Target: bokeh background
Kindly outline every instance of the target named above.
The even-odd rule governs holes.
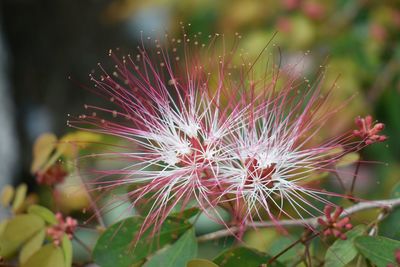
[[[1,0],[0,5],[0,184],[25,182],[29,184],[31,192],[36,190],[35,180],[29,171],[32,158],[32,146],[35,139],[43,132],[52,132],[60,136],[70,131],[66,124],[67,113],[80,114],[84,103],[102,103],[94,95],[83,89],[81,85],[89,83],[88,75],[96,66],[97,62],[109,62],[107,55],[109,49],[118,47],[125,51],[134,51],[139,40],[141,30],[150,35],[156,35],[165,31],[172,33],[179,31],[179,21],[192,24],[186,31],[193,32],[233,34],[238,31],[243,37],[242,43],[248,52],[256,55],[278,30],[274,43],[281,48],[283,61],[295,61],[302,58],[310,70],[321,64],[327,64],[326,84],[331,85],[339,75],[339,88],[335,90],[334,99],[339,105],[350,98],[354,97],[339,114],[328,131],[337,131],[354,127],[354,116],[371,114],[386,125],[385,134],[390,137],[386,143],[372,146],[363,151],[362,159],[380,162],[362,166],[363,179],[358,182],[358,192],[371,198],[384,198],[389,196],[393,186],[400,177],[400,2],[396,0],[284,0],[280,1],[176,0],[152,0],[146,1],[124,0]]]

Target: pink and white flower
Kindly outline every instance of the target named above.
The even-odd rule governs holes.
[[[319,140],[320,130],[328,120],[338,110],[328,105],[330,91],[324,96],[321,91],[319,83],[312,88],[304,84],[304,89],[295,86],[295,79],[289,79],[278,88],[272,89],[263,87],[254,90],[262,93],[264,97],[259,100],[255,100],[246,112],[246,116],[241,116],[240,127],[235,128],[223,139],[228,144],[222,147],[229,147],[225,159],[219,162],[219,173],[222,183],[226,185],[224,193],[220,198],[221,202],[229,201],[235,203],[235,217],[239,224],[254,220],[264,220],[266,214],[279,226],[279,218],[283,215],[290,218],[314,216],[323,212],[316,206],[315,201],[331,205],[326,196],[345,196],[327,192],[310,185],[311,179],[317,173],[334,171],[334,164],[346,154],[361,149],[360,141],[353,141],[353,133],[349,131],[340,136],[335,137],[328,140]],[[279,84],[276,77],[272,84]]]
[[[184,208],[193,198],[204,211],[215,205],[214,200],[220,191],[218,162],[225,158],[226,149],[221,147],[224,137],[241,123],[240,117],[244,112],[234,100],[238,97],[237,93],[228,95],[222,81],[216,84],[216,88],[212,88],[207,68],[198,60],[188,58],[183,71],[176,62],[178,56],[173,59],[160,45],[156,45],[158,58],[155,62],[143,46],[134,60],[130,55],[121,61],[111,53],[117,63],[115,72],[111,76],[100,66],[103,72],[98,78],[90,77],[101,94],[117,105],[118,110],[107,109],[85,104],[85,108],[94,112],[90,115],[82,115],[79,120],[69,122],[76,128],[81,128],[80,124],[92,131],[118,137],[128,142],[127,152],[115,152],[96,154],[100,158],[126,162],[123,168],[100,170],[92,170],[98,177],[89,183],[102,187],[101,190],[110,190],[122,186],[136,185],[127,195],[133,200],[132,207],[138,204],[145,199],[151,204],[143,231],[154,225],[155,232],[172,209],[179,204]],[[224,66],[220,65],[218,69],[221,78],[225,74]],[[111,117],[108,121],[98,113],[109,113]]]
[[[154,226],[153,231],[157,231],[170,212],[178,206],[184,208],[190,201],[195,201],[202,211],[208,213],[209,208],[224,206],[233,214],[233,222],[242,225],[249,221],[265,219],[266,214],[279,225],[281,215],[291,218],[316,215],[323,213],[313,202],[321,202],[325,205],[332,205],[325,196],[342,196],[321,190],[310,185],[311,176],[317,172],[330,172],[338,160],[348,153],[357,151],[364,146],[363,141],[353,141],[354,133],[349,131],[327,140],[319,140],[320,130],[339,108],[332,108],[328,102],[332,89],[323,95],[320,81],[312,86],[307,82],[300,84],[298,78],[290,75],[290,67],[272,70],[271,75],[263,75],[258,81],[253,70],[254,64],[244,63],[237,68],[232,60],[236,48],[219,56],[209,53],[205,61],[197,53],[191,54],[188,37],[184,34],[184,40],[172,39],[171,53],[156,40],[154,52],[148,52],[143,44],[135,57],[123,57],[121,61],[111,52],[116,62],[115,70],[111,75],[100,66],[102,72],[99,77],[90,76],[99,93],[117,106],[116,110],[86,105],[93,114],[80,116],[80,120],[70,122],[79,129],[81,124],[93,131],[122,138],[128,145],[118,147],[126,150],[97,154],[98,157],[116,160],[125,164],[122,168],[92,171],[99,176],[91,183],[109,191],[121,186],[135,185],[127,194],[135,207],[144,199],[151,204],[142,232]],[[178,44],[183,44],[185,55],[182,61],[176,53]],[[108,120],[96,113],[110,114]],[[214,219],[222,223],[217,212]],[[201,49],[211,49],[203,45]]]

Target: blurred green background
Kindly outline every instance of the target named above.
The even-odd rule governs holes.
[[[42,133],[48,131],[61,135],[68,131],[66,125],[67,113],[77,114],[81,112],[83,103],[105,104],[92,94],[81,88],[80,84],[88,84],[88,75],[98,62],[107,62],[108,49],[118,47],[125,51],[134,51],[139,40],[141,30],[150,35],[156,35],[164,32],[179,33],[179,22],[192,23],[186,30],[190,33],[218,33],[233,34],[238,32],[243,36],[242,44],[250,54],[257,55],[277,30],[277,35],[272,42],[280,47],[282,60],[286,62],[294,62],[303,59],[306,76],[321,64],[327,65],[326,86],[332,85],[337,77],[339,88],[335,90],[333,99],[340,105],[350,98],[354,97],[335,118],[327,132],[337,132],[354,127],[354,117],[369,114],[386,125],[384,133],[390,138],[386,143],[370,146],[362,152],[362,159],[377,162],[363,165],[357,187],[358,196],[366,196],[370,199],[390,197],[394,184],[399,182],[400,170],[400,2],[395,0],[376,1],[370,0],[332,0],[320,1],[312,0],[252,1],[204,0],[154,0],[146,1],[124,0],[107,1],[103,0],[1,0],[0,5],[0,31],[2,39],[2,63],[5,75],[0,77],[6,81],[0,100],[5,99],[10,103],[6,119],[11,120],[8,138],[16,144],[7,151],[1,153],[2,157],[13,154],[15,159],[13,164],[7,164],[9,178],[0,173],[0,179],[26,182],[35,190],[35,182],[28,170],[32,160],[31,149],[34,140]],[[395,221],[400,217],[400,213],[393,222],[387,222],[385,235],[390,235]],[[269,241],[253,238],[253,242],[262,242],[256,246],[264,246]],[[270,239],[277,233],[270,233]],[[205,250],[214,248],[205,246]]]

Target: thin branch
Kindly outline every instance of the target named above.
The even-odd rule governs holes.
[[[87,245],[79,238],[75,235],[73,237],[77,243],[83,247],[89,255],[92,255],[92,249]]]
[[[400,206],[400,198],[396,198],[394,199],[381,200],[362,202],[349,207],[345,209],[341,215],[341,217],[348,216],[357,212],[377,208],[384,208],[390,210],[395,207]],[[233,235],[239,231],[239,227],[233,226],[232,227],[207,234],[198,237],[197,240],[200,242],[217,239],[228,236]],[[315,217],[306,219],[287,220],[283,220],[279,221],[279,226],[283,226],[318,227],[318,218],[323,218],[323,216],[319,217]],[[276,222],[268,221],[256,221],[254,222],[250,222],[244,226],[246,229],[253,228],[261,228],[276,227]]]
[[[361,161],[360,158],[357,162],[356,168],[353,176],[350,190],[349,196],[352,197],[354,196],[354,192],[355,186],[359,171],[361,165]],[[353,198],[348,198],[351,200],[353,200],[353,202],[354,202]]]

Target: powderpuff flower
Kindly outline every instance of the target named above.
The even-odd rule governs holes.
[[[385,125],[382,123],[374,123],[373,120],[372,116],[369,115],[364,118],[358,117],[355,120],[356,125],[360,128],[359,129],[353,131],[354,136],[361,138],[366,143],[364,144],[368,145],[379,142],[383,142],[387,140],[387,136],[383,135],[380,135],[380,132],[384,129]]]
[[[221,205],[233,214],[233,223],[243,225],[249,221],[265,219],[265,214],[279,226],[279,218],[283,215],[290,218],[312,216],[317,212],[322,213],[314,202],[331,205],[326,196],[342,196],[321,190],[310,185],[311,178],[315,173],[332,171],[336,162],[349,152],[355,152],[363,147],[363,141],[354,141],[354,133],[350,131],[326,140],[319,140],[322,126],[342,107],[332,108],[328,103],[332,89],[323,95],[320,81],[311,87],[308,81],[299,85],[299,79],[294,74],[298,66],[274,67],[271,75],[263,74],[258,80],[254,65],[261,55],[251,64],[242,57],[239,64],[234,59],[236,44],[232,49],[219,55],[209,47],[183,34],[184,39],[170,39],[167,49],[156,39],[153,51],[146,50],[145,45],[138,47],[139,54],[120,59],[110,52],[116,63],[114,72],[109,73],[100,65],[101,72],[100,76],[90,75],[97,92],[109,100],[118,108],[110,109],[88,105],[84,106],[91,112],[69,122],[75,127],[118,137],[128,143],[119,147],[127,150],[99,153],[97,157],[115,160],[124,166],[103,170],[92,170],[98,177],[87,184],[109,191],[122,186],[131,186],[127,194],[133,207],[141,204],[144,200],[150,204],[145,222],[139,235],[150,228],[157,231],[170,212],[177,207],[183,208],[195,199],[198,207],[218,222],[224,223],[217,211],[214,216],[207,211]],[[199,52],[192,54],[188,43],[194,44],[196,51],[208,51],[201,57]],[[181,59],[177,52],[179,45],[185,53]]]
[[[276,88],[270,89],[271,85],[265,86],[263,82],[253,82],[253,86],[258,88],[253,91],[260,92],[264,95],[261,102],[257,100],[250,100],[246,102],[254,102],[241,119],[240,127],[233,129],[224,139],[227,148],[225,160],[219,161],[219,174],[224,186],[224,192],[219,199],[222,203],[226,202],[234,203],[235,220],[240,224],[245,224],[249,221],[265,219],[266,215],[279,226],[279,219],[284,216],[294,219],[318,215],[322,213],[316,202],[333,205],[327,200],[327,196],[345,196],[324,191],[310,184],[312,176],[318,173],[334,171],[335,163],[348,153],[359,150],[362,146],[360,141],[354,141],[353,131],[349,131],[337,136],[322,141],[320,133],[323,126],[341,107],[333,108],[329,103],[329,97],[332,90],[323,95],[320,81],[312,86],[305,82],[303,88],[296,85],[296,78],[286,78],[286,82],[278,81],[279,77],[272,79],[271,84],[275,84]]]
[[[92,170],[98,178],[87,182],[104,190],[111,190],[123,186],[136,186],[126,195],[133,200],[132,207],[142,204],[144,198],[151,205],[141,232],[151,227],[156,231],[173,208],[178,205],[183,208],[193,199],[205,211],[214,205],[215,196],[221,192],[218,176],[218,162],[224,158],[225,151],[221,148],[223,137],[241,122],[240,117],[244,109],[239,109],[240,104],[234,102],[239,92],[227,92],[223,82],[226,71],[223,62],[215,64],[219,79],[213,88],[207,65],[213,68],[214,61],[210,63],[203,63],[195,56],[189,57],[186,43],[189,39],[173,39],[169,42],[178,47],[183,42],[186,57],[181,60],[176,53],[177,48],[173,46],[171,54],[155,39],[155,51],[147,51],[144,45],[138,48],[139,52],[135,57],[129,55],[121,60],[110,50],[110,54],[117,63],[114,71],[111,75],[99,64],[102,74],[98,77],[91,75],[97,93],[101,94],[117,106],[116,110],[87,105],[85,109],[92,110],[91,114],[81,116],[77,119],[68,122],[75,127],[121,138],[128,143],[127,152],[114,152],[97,154],[96,157],[113,159],[119,162],[126,162],[125,167],[105,170]],[[111,119],[105,119],[100,113],[110,114]],[[180,61],[186,61],[182,65]]]

